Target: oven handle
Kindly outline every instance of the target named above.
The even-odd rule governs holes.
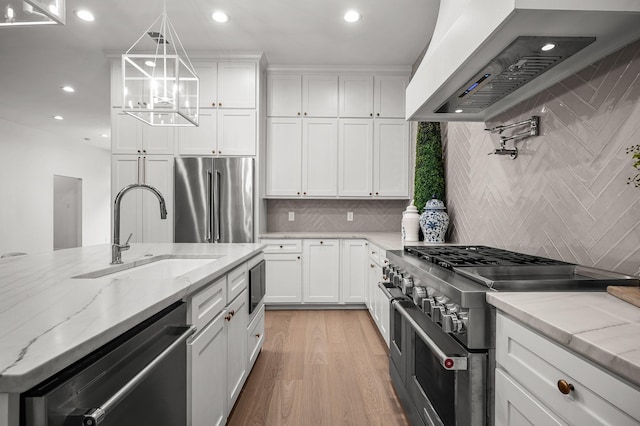
[[[467,357],[454,356],[450,356],[444,353],[411,316],[405,308],[397,300],[392,301],[392,305],[403,317],[410,325],[415,332],[424,342],[438,359],[443,368],[447,370],[467,370]]]
[[[86,414],[82,415],[82,426],[94,426],[100,424],[105,418],[108,413],[116,406],[132,391],[166,358],[177,348],[181,345],[192,335],[196,332],[196,326],[191,326],[183,332],[177,340],[176,340],[141,370],[128,382],[105,402],[99,407],[90,409]]]

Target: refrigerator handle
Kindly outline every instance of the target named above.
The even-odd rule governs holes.
[[[215,190],[214,195],[214,203],[215,213],[214,217],[215,231],[215,242],[219,242],[220,238],[221,222],[220,224],[221,216],[220,208],[221,206],[221,174],[219,170],[216,170]]]
[[[206,233],[205,240],[209,243],[213,242],[212,239],[212,216],[211,212],[212,208],[212,183],[213,177],[211,171],[207,171],[207,206]]]

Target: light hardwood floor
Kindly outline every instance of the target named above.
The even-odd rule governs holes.
[[[228,420],[228,425],[409,425],[408,421],[396,395],[389,376],[387,348],[366,310],[322,310],[296,311],[267,311],[265,319],[265,344],[248,379],[235,407]]]

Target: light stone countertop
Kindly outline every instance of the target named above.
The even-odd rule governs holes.
[[[16,393],[25,391],[93,351],[173,303],[184,298],[262,251],[263,244],[132,244],[131,249],[121,254],[125,264],[147,259],[151,255],[187,256],[212,258],[211,262],[175,279],[147,280],[105,277],[92,279],[71,277],[110,267],[111,245],[105,244],[74,249],[62,250],[49,253],[0,259],[0,393]]]
[[[384,250],[402,250],[405,245],[417,246],[436,245],[449,245],[447,244],[433,244],[421,242],[403,242],[400,232],[372,232],[366,231],[344,232],[328,232],[277,232],[261,234],[258,238],[267,239],[311,239],[324,238],[329,239],[333,238],[338,239],[366,239],[370,242],[377,245]]]
[[[495,307],[563,346],[568,348],[608,370],[640,387],[640,309],[605,292],[568,292],[564,293],[548,292],[505,293],[487,293],[487,301]]]

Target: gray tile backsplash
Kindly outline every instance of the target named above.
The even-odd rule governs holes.
[[[342,232],[357,231],[390,232],[396,231],[400,234],[402,214],[409,202],[408,200],[295,200],[272,199],[267,201],[267,232]],[[288,221],[288,212],[295,212],[295,221]],[[353,212],[353,222],[347,221],[347,212]]]
[[[490,245],[626,273],[636,273],[640,265],[640,189],[626,184],[628,177],[636,174],[630,155],[625,153],[626,147],[640,143],[640,41],[630,45],[485,123],[448,123],[446,161],[448,210],[451,217],[450,238],[452,242]],[[539,114],[541,135],[518,142],[519,156],[516,160],[486,154],[499,146],[499,136],[487,134],[483,128],[522,120]]]

